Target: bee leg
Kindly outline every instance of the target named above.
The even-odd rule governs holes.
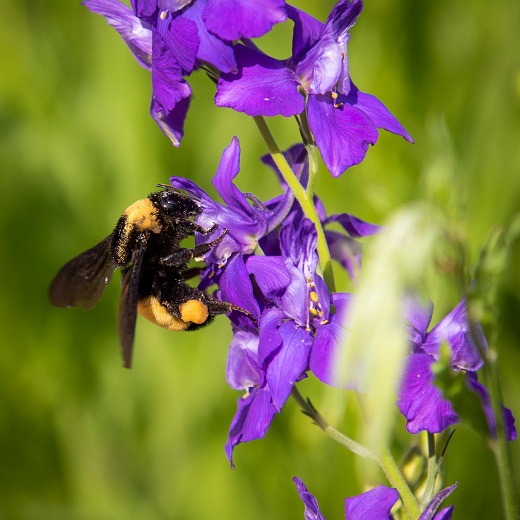
[[[207,229],[199,224],[190,220],[182,220],[179,224],[188,234],[192,235],[196,232],[202,235],[208,235],[217,229],[219,226],[215,221],[212,226]]]
[[[235,305],[230,302],[218,300],[212,298],[205,301],[205,303],[209,310],[211,315],[227,314],[233,311],[238,311],[246,315],[256,322],[256,321],[252,314],[247,310],[242,308]]]
[[[207,253],[216,245],[221,242],[224,237],[229,231],[225,230],[216,240],[206,244],[201,244],[190,249],[182,248],[160,259],[160,263],[165,266],[174,267],[187,264],[190,260],[203,257]]]

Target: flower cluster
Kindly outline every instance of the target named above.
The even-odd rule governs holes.
[[[267,201],[240,191],[233,182],[240,170],[240,144],[235,136],[224,151],[212,183],[223,202],[218,202],[188,178],[171,177],[171,185],[192,195],[200,203],[201,213],[196,220],[200,227],[214,232],[194,236],[197,244],[216,242],[206,257],[199,287],[204,290],[217,285],[216,295],[249,313],[232,312],[229,317],[233,332],[227,360],[226,376],[229,386],[242,392],[229,432],[226,452],[232,466],[235,446],[265,436],[276,414],[280,413],[296,383],[312,374],[324,384],[338,386],[337,367],[349,323],[348,311],[355,296],[336,290],[326,272],[332,259],[354,279],[361,268],[361,247],[357,239],[378,233],[379,227],[346,213],[329,215],[322,200],[314,193],[317,161],[308,158],[318,150],[329,173],[336,178],[365,158],[368,148],[378,140],[378,129],[384,129],[412,142],[410,135],[379,99],[358,89],[350,75],[347,52],[350,33],[363,8],[363,0],[339,0],[323,23],[282,0],[131,0],[131,8],[116,0],[83,0],[89,10],[103,15],[121,36],[140,65],[151,72],[152,94],[150,113],[174,146],[180,146],[192,92],[187,78],[200,68],[216,83],[215,103],[259,119],[270,116],[295,117],[303,141],[282,153],[263,135],[272,155],[261,158],[280,185],[280,195]],[[443,344],[449,345],[449,369],[477,397],[487,429],[486,434],[495,438],[498,430],[489,392],[476,377],[488,345],[481,328],[470,320],[465,300],[428,332],[434,306],[410,298],[403,302],[403,321],[407,323],[410,349],[396,397],[397,408],[405,416],[409,433],[439,433],[461,420],[460,411],[436,383],[434,367],[443,357]],[[345,499],[346,518],[389,518],[399,495],[398,490],[381,486],[361,495]],[[293,23],[292,55],[283,61],[264,53],[251,39],[264,35],[277,23]],[[453,485],[436,494],[422,510],[420,520],[451,519],[453,507],[437,512],[439,505],[455,489]],[[323,518],[316,500],[298,478],[294,480],[305,506],[305,518]],[[503,406],[502,422],[507,440],[516,438],[513,414]],[[342,387],[358,390],[342,382]]]
[[[280,0],[243,1],[225,0],[132,0],[132,10],[117,0],[84,0],[84,4],[92,11],[101,14],[119,33],[141,66],[151,71],[152,85],[151,115],[165,134],[175,146],[179,146],[184,132],[184,123],[190,103],[191,89],[186,79],[194,70],[202,68],[217,80],[216,106],[229,107],[252,116],[299,116],[310,141],[314,140],[331,174],[338,177],[350,166],[360,163],[365,156],[368,146],[377,143],[379,128],[395,133],[412,142],[412,138],[395,118],[376,97],[360,91],[351,80],[348,67],[347,50],[350,30],[364,7],[362,0],[339,0],[324,24]],[[268,32],[274,24],[284,22],[288,17],[294,24],[292,56],[285,60],[277,60],[260,51],[251,40]]]
[[[351,298],[347,293],[331,293],[318,273],[317,234],[315,226],[303,213],[286,186],[282,195],[264,203],[253,197],[240,192],[232,182],[239,170],[239,143],[235,137],[223,154],[213,183],[226,205],[215,202],[203,190],[187,179],[175,176],[170,179],[174,187],[181,188],[199,199],[203,212],[197,222],[207,228],[215,221],[228,230],[228,234],[206,259],[207,266],[202,275],[201,286],[218,283],[222,297],[249,311],[256,321],[238,313],[231,315],[233,334],[227,365],[227,381],[234,388],[248,393],[238,401],[238,410],[231,426],[227,452],[230,459],[234,447],[239,443],[263,437],[276,413],[280,412],[295,382],[303,378],[308,370],[325,383],[333,380],[334,347],[340,343],[343,318]],[[343,245],[332,249],[334,258],[353,272],[359,259],[359,245],[354,239],[375,233],[379,228],[348,214],[327,216],[319,199],[314,200],[320,208],[320,220],[324,226],[335,222],[343,228],[343,232],[333,231],[325,235],[330,244]],[[298,145],[284,153],[294,173],[306,185],[309,165],[305,147]],[[197,243],[210,241],[221,232],[215,229],[214,235],[197,235]]]

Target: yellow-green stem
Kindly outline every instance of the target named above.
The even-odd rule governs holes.
[[[410,489],[402,473],[390,452],[387,448],[381,448],[377,454],[377,460],[381,468],[385,474],[390,484],[397,489],[398,492],[408,518],[415,520],[419,518],[421,512],[418,502]]]
[[[315,207],[313,200],[313,193],[307,193],[294,173],[275,141],[266,123],[265,119],[261,116],[255,116],[254,120],[260,132],[277,167],[290,188],[294,194],[306,217],[310,219],[314,224],[316,228],[318,237],[318,243],[317,248],[320,264],[325,281],[331,292],[335,291],[335,285],[331,259],[323,228]]]

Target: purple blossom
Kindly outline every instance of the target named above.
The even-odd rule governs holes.
[[[482,329],[477,323],[470,327],[465,299],[463,300],[428,333],[427,329],[433,312],[433,306],[424,307],[411,300],[407,303],[405,313],[408,319],[412,351],[407,360],[403,375],[397,403],[400,411],[407,420],[407,428],[410,433],[417,433],[423,430],[433,433],[439,433],[451,425],[461,421],[452,404],[434,384],[435,377],[431,366],[440,359],[440,348],[443,341],[447,342],[451,349],[450,368],[456,372],[465,372],[466,386],[479,396],[491,435],[496,435],[496,424],[487,389],[478,382],[476,372],[482,367],[483,361],[472,335],[476,335],[482,348],[488,348]],[[513,441],[516,437],[516,430],[514,426],[514,419],[510,411],[504,407],[503,414],[507,438]]]
[[[250,311],[258,320],[257,324],[245,316],[233,316],[233,338],[228,356],[227,380],[233,388],[246,390],[246,397],[240,401],[231,429],[226,451],[230,460],[235,446],[245,441],[263,437],[276,413],[280,412],[296,382],[305,377],[309,369],[320,379],[328,383],[334,373],[331,363],[342,333],[342,315],[351,295],[342,293],[330,294],[322,278],[316,273],[317,261],[316,245],[317,235],[314,226],[308,219],[304,219],[296,230],[292,224],[285,225],[280,232],[280,256],[247,256],[235,255],[227,264],[219,284],[222,297]]]
[[[363,493],[352,497],[345,498],[345,518],[348,520],[393,520],[393,516],[390,511],[399,498],[399,495],[396,489],[381,485]],[[435,496],[426,507],[418,520],[451,520],[453,510],[453,506],[442,510],[439,513],[435,514],[442,501],[450,495],[457,486],[457,484],[444,489]],[[304,516],[305,520],[326,520],[321,512],[316,498],[310,493],[304,483],[298,477],[294,477],[293,481],[302,500],[305,507]]]
[[[133,12],[118,0],[84,0],[84,4],[92,11],[102,15],[117,30],[140,64],[152,72],[152,97],[150,109],[151,115],[163,132],[175,146],[179,146],[184,132],[184,123],[189,105],[191,90],[184,77],[190,75],[195,68],[207,63],[219,70],[228,73],[237,70],[231,40],[246,37],[250,38],[260,36],[271,29],[274,24],[285,21],[287,17],[283,0],[243,0],[239,2],[232,0],[132,0]]]
[[[346,48],[349,37],[349,30],[355,23],[363,7],[363,0],[340,0],[333,9],[324,25],[303,12],[291,6],[287,6],[287,13],[294,23],[292,58],[284,61],[274,59],[247,45],[235,45],[235,54],[239,72],[223,73],[219,79],[215,101],[218,106],[226,106],[253,116],[267,116],[282,115],[286,117],[299,114],[307,108],[309,124],[324,161],[333,176],[339,176],[349,167],[362,161],[370,144],[375,144],[378,138],[378,127],[402,136],[409,141],[413,140],[396,119],[376,97],[359,91],[352,82],[349,75]]]
[[[208,271],[220,272],[221,268],[233,254],[249,255],[254,252],[260,240],[283,222],[293,204],[294,196],[290,190],[286,190],[284,194],[277,198],[276,204],[272,204],[268,207],[253,195],[242,193],[233,182],[234,178],[238,175],[240,167],[240,147],[238,139],[234,137],[229,145],[224,151],[216,173],[212,182],[226,205],[215,202],[209,195],[190,180],[180,177],[174,177],[170,179],[172,185],[185,190],[200,200],[203,212],[197,222],[204,227],[209,228],[215,223],[229,232],[219,245],[212,250],[205,260],[209,267]],[[197,235],[197,243],[209,242],[215,239],[222,232],[220,228],[212,234],[204,236]]]

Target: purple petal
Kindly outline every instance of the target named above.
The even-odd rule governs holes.
[[[454,507],[453,505],[451,506],[443,509],[438,513],[435,515],[434,520],[451,520],[453,513]]]
[[[221,197],[228,206],[247,215],[252,215],[252,210],[245,196],[232,182],[234,178],[238,175],[240,168],[240,146],[238,138],[234,136],[229,146],[223,151],[218,168],[212,182]]]
[[[380,226],[366,222],[348,213],[342,213],[340,214],[333,214],[325,220],[324,225],[334,222],[339,223],[348,234],[353,238],[357,238],[374,235],[381,230],[381,226]]]
[[[194,69],[200,41],[197,31],[197,27],[194,22],[183,17],[176,17],[172,19],[170,14],[164,22],[166,26],[162,32],[163,39],[168,46],[173,57],[182,69],[183,73],[189,75]]]
[[[338,369],[338,361],[342,356],[342,339],[344,339],[345,329],[338,323],[329,323],[318,328],[314,340],[309,361],[309,367],[315,376],[323,382],[331,386],[339,388],[347,388],[352,389],[354,385],[345,384],[345,382],[338,379],[340,372]]]
[[[232,303],[249,311],[256,320],[260,317],[260,310],[257,302],[254,296],[251,282],[242,257],[243,256],[237,255],[228,262],[220,281],[220,287],[223,299]]]
[[[283,62],[272,58],[250,49],[242,45],[235,45],[235,54],[240,70],[238,74],[222,74],[218,82],[215,104],[222,107],[228,107],[251,116],[269,116],[282,115],[287,117],[301,113],[304,109],[304,98],[298,91],[299,80],[292,70],[288,69]]]
[[[213,35],[209,33],[203,20],[203,13],[207,7],[206,0],[197,0],[192,2],[189,8],[183,11],[180,16],[190,20],[196,24],[198,35],[200,42],[197,54],[198,59],[209,63],[213,65],[219,70],[226,73],[236,71],[237,67],[232,46]]]
[[[310,351],[312,343],[312,336],[304,329],[295,325],[293,321],[288,321],[280,326],[279,331],[283,341],[283,346],[272,360],[267,369],[267,381],[272,397],[273,404],[277,410],[280,410],[291,393],[292,388],[295,383],[307,369]]]
[[[233,41],[242,38],[253,38],[261,36],[269,31],[274,24],[284,22],[287,17],[284,8],[285,0],[209,0],[203,14],[203,19],[208,30],[224,40]]]
[[[260,341],[258,349],[258,364],[266,370],[272,359],[279,351],[282,346],[282,338],[279,333],[278,330],[284,319],[283,313],[277,307],[272,307],[263,311],[259,324],[260,332]]]
[[[435,360],[427,354],[411,354],[408,359],[403,375],[397,403],[400,411],[407,420],[407,430],[414,434],[424,430],[430,433],[438,433],[460,420],[449,401],[444,399],[440,390],[434,384],[434,375],[431,370],[431,365]]]
[[[476,323],[470,328],[465,300],[463,300],[429,332],[423,346],[423,350],[438,359],[440,346],[443,340],[448,342],[452,350],[452,357],[451,362],[452,366],[463,370],[476,371],[482,366],[483,362],[478,349],[473,340],[472,331],[476,334],[480,345],[484,348],[487,348],[487,342],[480,326]]]
[[[429,302],[426,304],[421,303],[415,296],[406,296],[403,302],[403,310],[405,318],[421,337],[426,337],[427,329],[430,323],[433,313],[434,308],[433,303]]]
[[[283,294],[290,281],[290,277],[285,267],[285,263],[282,257],[278,256],[258,256],[252,255],[246,261],[246,265],[249,273],[253,275],[258,286],[267,300],[278,300]]]
[[[371,119],[362,111],[348,104],[335,105],[331,96],[308,96],[308,114],[310,126],[325,164],[334,177],[338,177],[349,167],[359,163],[364,159],[369,145],[376,143],[378,136],[378,131]]]
[[[418,520],[430,520],[434,517],[435,513],[442,502],[455,490],[459,483],[455,483],[455,484],[446,488],[442,490],[437,494],[436,494],[423,511]],[[450,516],[445,518],[451,518],[451,514]]]
[[[133,8],[135,15],[141,18],[148,18],[155,14],[157,10],[157,0],[131,0],[131,4]]]
[[[496,421],[491,402],[491,399],[488,391],[485,386],[478,382],[477,375],[473,373],[467,373],[466,383],[469,389],[475,392],[480,399],[491,435],[495,439],[497,435],[496,428]],[[503,406],[502,407],[503,422],[505,430],[505,435],[507,440],[512,441],[516,439],[517,433],[515,426],[515,419],[512,414],[511,410]]]
[[[343,357],[343,351],[345,344],[345,330],[344,325],[347,315],[348,309],[353,299],[353,295],[346,293],[335,293],[331,299],[336,309],[336,314],[332,315],[328,323],[318,326],[314,340],[309,361],[309,368],[321,381],[331,386],[342,388],[355,389],[357,386],[355,382],[341,380],[341,371],[338,367],[338,364]]]
[[[301,79],[303,85],[310,94],[324,94],[332,89],[337,83],[343,73],[343,61],[346,54],[346,43],[348,39],[348,31],[355,22],[363,7],[363,3],[358,0],[340,0],[333,9],[327,21],[324,29],[320,37],[296,66],[296,73]]]
[[[175,105],[173,109],[166,111],[158,101],[152,96],[150,111],[152,117],[158,125],[161,130],[175,147],[179,147],[184,133],[184,123],[190,104],[190,98],[188,97],[182,99]]]
[[[326,25],[317,20],[303,11],[287,4],[286,8],[288,16],[294,23],[292,54],[294,60],[299,61],[305,52],[306,52],[318,41]]]
[[[359,273],[361,265],[361,257],[362,249],[359,243],[341,233],[332,231],[325,230],[325,236],[332,258],[340,263],[349,274],[352,279]]]
[[[424,304],[418,300],[415,296],[409,295],[405,295],[403,302],[403,314],[405,319],[408,323],[408,332],[410,340],[412,344],[412,352],[417,353],[422,351],[423,344],[427,335],[427,329],[431,321],[434,307],[432,303]]]
[[[172,53],[170,49],[164,42],[160,34],[154,30],[153,33],[153,54],[152,79],[153,97],[161,106],[166,113],[171,112],[179,101],[190,96],[191,90],[189,86],[183,79],[181,69]]]
[[[136,17],[128,7],[117,0],[86,0],[81,2],[91,11],[104,16],[109,24],[115,28],[130,49],[135,58],[143,68],[151,70],[152,62],[152,36],[151,27],[145,22]]]
[[[309,281],[314,282],[316,268],[318,261],[316,250],[317,242],[317,233],[314,225],[309,219],[305,219],[297,231],[292,225],[285,225],[280,232],[280,244],[284,258],[286,267],[291,279],[290,283],[282,299],[283,309],[287,316],[293,319],[301,326],[309,327],[309,311],[310,307],[309,290]]]
[[[237,411],[230,427],[228,442],[224,447],[232,468],[234,468],[232,457],[234,448],[240,443],[263,438],[267,432],[274,416],[277,412],[271,401],[271,397],[269,391],[264,388],[255,388],[248,396],[239,398],[237,402]]]
[[[353,497],[347,497],[345,500],[345,517],[349,520],[364,520],[368,519],[375,520],[387,520],[391,518],[390,512],[394,504],[398,501],[399,495],[396,489],[385,487],[387,486],[379,486],[371,490]]]
[[[238,330],[233,335],[228,354],[226,370],[226,379],[229,385],[236,390],[245,390],[262,384],[264,379],[263,374],[259,369],[257,360],[258,354],[259,335],[250,331],[242,330]]]
[[[318,503],[314,496],[310,493],[302,481],[302,480],[297,477],[293,477],[293,481],[295,484],[300,497],[303,502],[305,507],[304,516],[305,520],[325,520],[319,509]]]
[[[359,91],[355,85],[351,82],[351,87],[348,95],[346,99],[347,103],[354,105],[368,115],[373,122],[377,127],[401,136],[408,141],[413,143],[413,138],[408,134],[404,128],[379,99],[372,95]]]

